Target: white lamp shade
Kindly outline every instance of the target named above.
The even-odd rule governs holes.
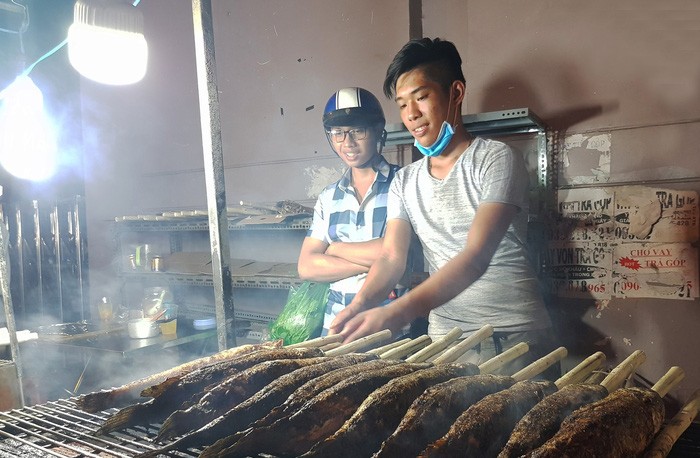
[[[77,0],[75,7],[75,19],[68,32],[68,53],[71,64],[82,76],[100,83],[114,85],[125,85],[139,82],[146,73],[148,57],[148,49],[146,41],[140,29],[141,25],[140,13],[133,8],[92,0]]]
[[[57,142],[55,129],[44,110],[43,103],[43,96],[40,90],[28,76],[21,75],[4,91],[0,106],[0,164],[9,173],[20,178],[35,181],[42,181],[48,179],[55,173],[57,165]]]

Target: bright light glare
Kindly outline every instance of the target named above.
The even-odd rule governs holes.
[[[148,56],[147,44],[143,34],[117,30],[109,28],[79,23],[74,23],[69,27],[68,36],[68,45],[69,59],[73,67],[85,77],[100,83],[114,85],[125,85],[135,83],[141,80],[146,72]]]
[[[17,177],[35,181],[40,181],[48,179],[56,172],[57,150],[56,133],[43,108],[43,96],[40,90],[28,76],[20,75],[10,86],[3,90],[0,99],[0,163],[8,172]]]

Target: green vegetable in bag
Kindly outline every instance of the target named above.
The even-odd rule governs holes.
[[[305,281],[297,289],[291,288],[286,305],[278,317],[270,326],[270,336],[271,340],[283,339],[285,345],[302,342],[320,335],[322,328],[325,309],[328,298],[329,283],[322,283]]]

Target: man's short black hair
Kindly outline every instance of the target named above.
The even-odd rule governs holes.
[[[455,46],[452,42],[440,39],[421,38],[409,41],[395,56],[387,70],[383,87],[383,91],[387,98],[393,98],[397,81],[401,75],[421,66],[429,79],[438,83],[443,89],[448,90],[451,84],[456,80],[466,82],[461,68],[462,60]]]

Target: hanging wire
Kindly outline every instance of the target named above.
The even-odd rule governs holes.
[[[3,29],[0,29],[1,32],[15,33],[19,33],[20,46],[21,54],[24,55],[24,46],[22,37],[23,33],[27,30],[30,22],[29,12],[27,6],[19,3],[15,0],[11,0],[12,3],[22,8],[24,12],[24,19],[21,27],[19,31],[15,31]],[[43,55],[21,72],[19,76],[28,76],[37,64],[54,54],[67,44],[68,37]],[[2,100],[6,94],[7,87],[0,92],[0,100]],[[135,7],[139,4],[141,0],[133,0],[132,5]]]
[[[36,65],[45,59],[49,57],[55,53],[68,43],[68,38],[64,39],[64,40],[42,56],[29,66],[21,73],[22,76],[26,76],[33,70]]]

